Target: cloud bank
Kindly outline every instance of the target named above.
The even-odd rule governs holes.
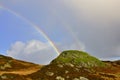
[[[37,40],[32,40],[25,43],[26,42],[23,42],[19,41],[15,42],[7,52],[7,55],[10,56],[11,56],[18,59],[27,61],[41,64],[47,64],[58,55],[56,53],[54,50],[48,43],[44,43]]]
[[[52,0],[51,1],[47,0],[43,1],[39,0],[34,1],[29,1],[27,0],[23,2],[23,0],[22,1],[17,3],[17,0],[13,0],[14,3],[15,1],[14,5],[10,3],[9,6],[8,3],[4,5],[7,5],[14,10],[17,12],[22,14],[29,19],[37,24],[40,28],[46,32],[46,33],[51,39],[58,47],[61,51],[67,49],[81,49],[81,41],[83,45],[84,43],[85,50],[91,54],[97,57],[102,58],[111,58],[120,57],[120,32],[120,4],[119,6],[120,2],[119,0],[62,0],[58,1]],[[78,46],[77,42],[80,42],[80,45]],[[65,46],[67,45],[71,45],[73,47]]]
[[[86,47],[86,49],[94,55],[100,58],[104,58],[119,57],[120,55],[120,47],[119,49],[120,43],[120,25],[119,20],[120,22],[120,1],[118,0],[68,0],[64,0],[66,5],[71,8],[76,18],[76,22],[72,28],[73,31],[75,32],[79,39],[80,40],[85,43]]]

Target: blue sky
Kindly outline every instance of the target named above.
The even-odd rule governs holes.
[[[53,41],[57,48],[61,51],[71,49],[83,50],[88,52],[92,55],[97,57],[101,59],[110,59],[108,60],[115,58],[115,59],[119,59],[120,55],[120,30],[120,21],[120,4],[119,6],[120,1],[118,0],[58,0],[60,1],[53,0],[49,1],[49,0],[13,0],[8,1],[6,0],[0,0],[0,6],[3,6],[3,8],[0,8],[0,53],[3,54],[11,56],[15,58],[25,60],[42,64],[44,64],[48,63],[56,57],[58,56],[52,47],[42,34],[35,30],[31,24],[37,25],[42,31],[44,31],[47,36]],[[25,18],[26,20],[22,19]]]
[[[17,41],[17,40],[25,42],[27,41],[36,38],[34,39],[39,39],[43,41],[46,41],[42,35],[41,37],[40,33],[38,36],[35,30],[32,30],[34,29],[30,26],[32,25],[27,24],[21,19],[17,17],[9,12],[4,10],[0,10],[2,11],[1,14],[0,19],[1,17],[0,21],[1,29],[0,33],[2,34],[0,34],[1,38],[1,42],[0,42],[2,45],[0,47],[2,53],[3,51],[9,49],[10,45]]]

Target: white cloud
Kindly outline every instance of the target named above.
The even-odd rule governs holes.
[[[32,40],[30,41],[29,41],[26,43],[19,41],[15,42],[7,52],[7,55],[10,56],[11,56],[18,59],[25,60],[31,62],[42,64],[47,64],[53,59],[57,56],[57,54],[54,50],[48,43],[44,43],[37,40]]]

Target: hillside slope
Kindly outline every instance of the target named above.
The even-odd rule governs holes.
[[[106,62],[101,61],[85,52],[81,51],[71,50],[67,51],[65,51],[60,54],[60,56],[59,56],[55,59],[48,65],[47,65],[37,72],[30,75],[33,80],[120,80],[120,69],[119,71],[120,65],[116,63],[119,63],[117,61],[115,64],[115,62],[110,63],[106,61]],[[114,66],[113,64],[114,63]]]
[[[40,69],[42,66],[28,62],[17,60],[10,57],[5,56],[1,55],[0,56],[0,80],[14,80],[12,79],[17,80],[27,80],[27,77],[24,76],[37,72],[39,69],[40,71]]]
[[[101,61],[98,59],[92,56],[87,53],[82,51],[72,50],[68,50],[63,52],[55,59],[48,65],[41,66],[41,65],[36,64],[28,62],[17,60],[10,57],[5,56],[1,55],[0,56],[0,80],[120,80],[120,60],[116,61]]]

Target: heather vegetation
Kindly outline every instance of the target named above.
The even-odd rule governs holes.
[[[28,62],[17,60],[10,57],[5,57],[7,56],[0,55],[0,80],[120,80],[120,61],[101,61],[98,59],[92,56],[87,53],[82,51],[73,50],[69,50],[67,51],[63,51],[57,58],[53,60],[50,64],[42,66],[41,65],[35,64]]]

